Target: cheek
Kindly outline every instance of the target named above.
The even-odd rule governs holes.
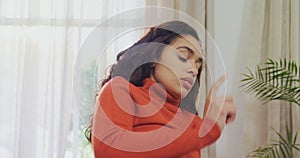
[[[179,80],[177,79],[178,73],[174,70],[177,70],[173,67],[174,68],[167,66],[163,65],[159,65],[155,70],[155,74],[157,78],[160,78],[158,79],[162,82],[166,82],[172,80]]]
[[[161,65],[157,72],[159,73],[159,76],[164,78],[168,81],[175,81],[176,79],[177,83],[179,79],[182,75],[182,67],[181,67],[177,64],[178,65],[173,64],[175,65]]]
[[[161,64],[162,65],[164,66],[165,72],[168,72],[168,74],[173,74],[173,76],[177,76],[180,77],[184,71],[183,70],[185,66],[184,64],[178,61],[178,59],[171,56],[166,60],[162,61]]]
[[[154,74],[156,81],[160,83],[165,87],[167,91],[177,98],[181,98],[182,96],[181,88],[180,84],[179,77],[176,71],[173,70],[175,69],[173,66],[172,70],[173,69],[172,71],[171,68],[169,68],[165,66],[160,65],[159,67],[158,65],[155,71],[155,74]]]

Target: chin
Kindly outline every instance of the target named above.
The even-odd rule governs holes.
[[[175,89],[173,89],[172,93],[171,91],[171,95],[175,97],[175,98],[182,99],[186,97],[188,95],[189,91],[187,89],[183,88],[179,87],[181,88]]]
[[[188,93],[187,92],[183,92],[181,95],[181,99],[185,98],[186,97]]]
[[[179,98],[182,99],[187,96],[188,92],[187,90],[183,88],[183,89],[180,90],[180,93],[178,93]]]
[[[173,88],[173,91],[169,91],[169,92],[174,98],[181,99],[185,96],[182,95],[186,93],[181,93],[183,92],[179,89],[180,90],[174,90]]]

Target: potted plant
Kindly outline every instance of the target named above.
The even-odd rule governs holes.
[[[291,103],[291,104],[300,106],[300,67],[293,61],[289,61],[286,59],[281,59],[277,61],[270,59],[268,59],[266,63],[262,66],[258,66],[253,73],[249,68],[248,72],[243,74],[242,85],[247,93],[254,94],[258,98],[266,102],[274,100],[279,100]],[[286,124],[286,132],[285,136],[280,133],[275,131],[278,136],[279,136],[279,140],[274,140],[272,144],[268,144],[260,146],[259,148],[252,152],[246,157],[259,157],[263,158],[274,157],[283,157],[292,158],[294,157],[293,152],[295,151],[300,152],[300,144],[297,144],[297,137],[298,132],[295,134],[292,133],[292,124],[288,127]]]

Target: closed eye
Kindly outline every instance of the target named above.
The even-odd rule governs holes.
[[[178,54],[177,55],[180,61],[185,62],[188,60],[189,53],[185,50],[183,49],[178,49]]]
[[[178,55],[179,60],[183,62],[187,62],[188,59],[187,58],[182,56],[183,55]]]
[[[177,48],[182,55],[186,56],[185,58],[181,57],[180,58],[181,61],[187,61],[189,57],[190,56],[191,56],[195,54],[194,50],[193,50],[187,46],[181,46]],[[203,62],[203,58],[202,57],[198,57],[195,62],[195,64],[198,69],[202,66]]]

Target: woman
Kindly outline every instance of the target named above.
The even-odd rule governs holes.
[[[92,125],[87,131],[87,137],[92,142],[96,158],[103,157],[128,157],[132,158],[149,157],[201,157],[200,149],[216,141],[220,135],[225,125],[231,122],[235,119],[236,109],[231,96],[219,97],[215,95],[219,87],[225,79],[223,75],[212,87],[205,104],[204,115],[204,119],[198,118],[195,106],[196,98],[198,91],[201,71],[203,67],[203,58],[199,38],[195,30],[186,23],[179,21],[170,21],[151,28],[147,34],[129,48],[119,53],[117,57],[117,62],[111,67],[109,76],[103,81],[101,91],[97,100],[97,105],[93,117]]]

